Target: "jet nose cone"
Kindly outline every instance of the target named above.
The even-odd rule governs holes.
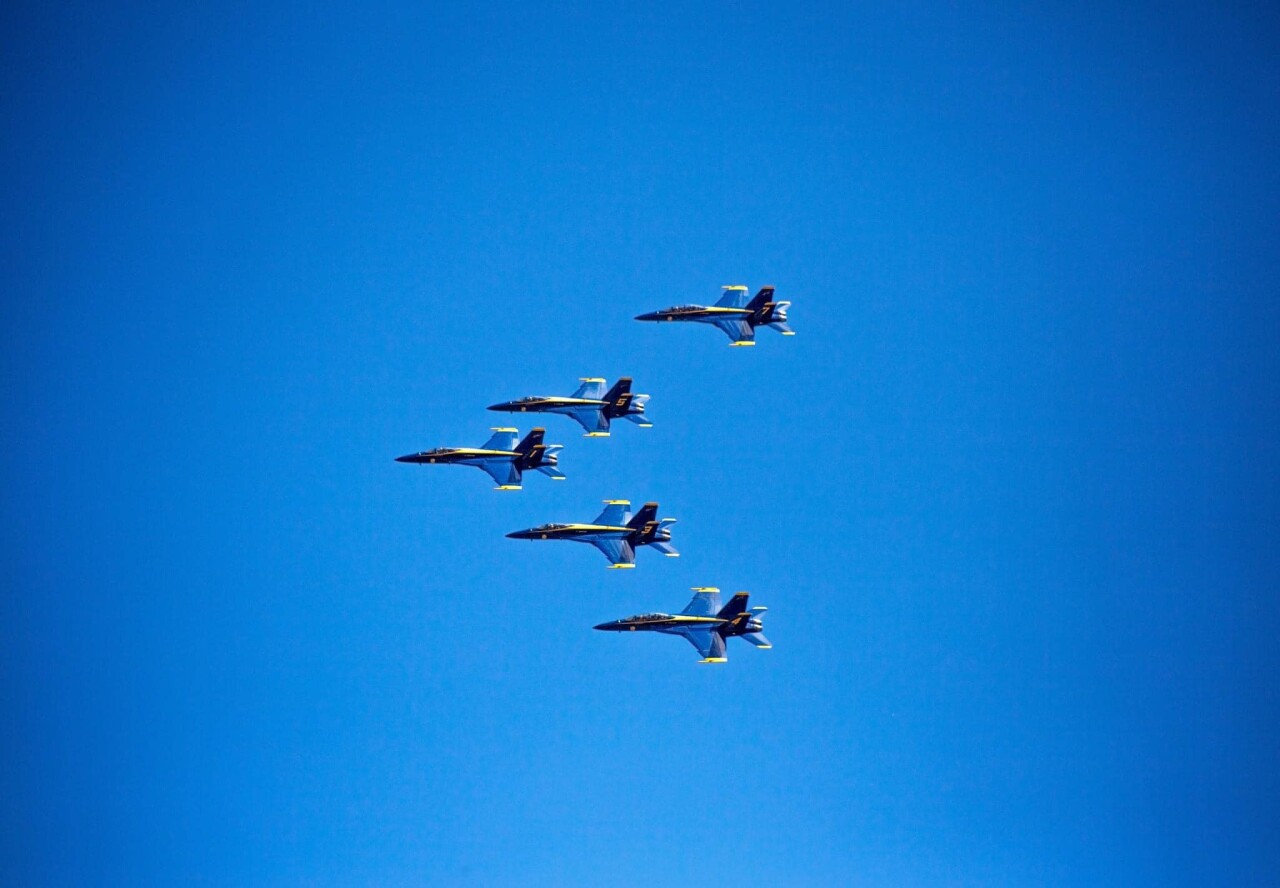
[[[418,454],[410,454],[394,458],[396,462],[412,463],[418,461]]]
[[[651,321],[659,319],[657,312],[651,312],[635,316],[635,319],[641,321]]]
[[[512,402],[504,402],[492,405],[486,408],[491,411],[510,411],[512,408]]]
[[[506,534],[506,538],[517,539],[525,539],[530,538],[530,531],[524,530],[520,530],[518,531],[514,531]]]
[[[597,630],[606,631],[616,631],[620,628],[616,621],[612,622],[608,622],[596,625],[593,628]]]

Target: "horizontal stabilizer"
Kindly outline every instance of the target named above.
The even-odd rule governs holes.
[[[772,646],[768,639],[762,633],[756,632],[737,636],[760,649],[770,649]]]

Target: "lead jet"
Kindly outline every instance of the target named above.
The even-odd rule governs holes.
[[[630,393],[632,378],[624,377],[606,392],[604,378],[581,378],[582,384],[572,396],[532,396],[489,406],[491,411],[555,413],[568,416],[584,427],[587,437],[609,437],[610,423],[612,419],[625,419],[645,428],[653,426],[644,415],[645,405],[650,395]]]
[[[635,568],[636,547],[649,546],[670,557],[678,557],[678,553],[670,544],[671,534],[668,526],[676,522],[674,518],[657,518],[658,503],[647,503],[632,517],[629,500],[608,500],[604,511],[591,524],[548,524],[507,534],[508,538],[536,540],[565,540],[588,543],[599,549],[610,562],[610,568]]]
[[[762,287],[753,299],[747,300],[747,287],[740,285],[722,287],[725,293],[714,306],[688,305],[672,307],[636,316],[637,321],[680,321],[713,324],[728,335],[733,346],[754,346],[756,327],[765,326],[778,330],[784,335],[795,335],[787,320],[787,309],[792,303],[788,301],[773,301],[775,288],[771,286]]]
[[[721,607],[719,589],[712,587],[694,587],[695,595],[687,607],[679,614],[651,613],[639,615],[597,625],[595,629],[605,631],[653,631],[669,634],[681,635],[693,645],[703,657],[701,663],[727,663],[726,638],[737,636],[760,649],[769,649],[773,646],[762,633],[762,615],[767,608],[759,606],[747,609],[749,592],[737,592],[726,606]]]
[[[493,428],[495,434],[479,448],[455,448],[443,447],[395,458],[399,462],[425,464],[441,463],[474,466],[487,472],[498,483],[497,490],[521,490],[523,471],[536,470],[549,476],[554,480],[564,480],[566,476],[557,468],[558,452],[564,445],[543,443],[545,428],[535,428],[517,445],[518,430],[514,428]]]

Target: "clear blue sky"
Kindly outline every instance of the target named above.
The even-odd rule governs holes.
[[[0,12],[2,499],[0,881],[15,885],[1134,885],[1273,884],[1280,875],[1278,428],[1280,421],[1280,16],[1245,4],[867,4],[494,4],[122,6],[15,3]],[[657,427],[586,441],[567,419],[546,420],[569,480],[501,494],[475,469],[400,466],[393,456],[441,444],[478,445],[503,418],[483,406],[596,376],[633,375]],[[592,624],[640,611],[680,609],[696,584],[748,590],[765,606],[772,652],[731,641],[728,665],[706,668],[680,639],[593,633]],[[544,521],[591,519],[603,498],[661,501],[683,555],[614,572],[588,547],[512,542],[503,533]],[[715,329],[635,324],[637,312],[713,298],[728,283],[776,284],[799,334],[733,350]]]

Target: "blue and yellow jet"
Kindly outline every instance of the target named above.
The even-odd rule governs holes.
[[[536,470],[549,476],[554,480],[564,480],[566,476],[557,468],[558,452],[564,445],[543,443],[545,428],[535,428],[517,444],[518,430],[514,428],[493,428],[494,435],[479,448],[455,448],[443,447],[395,458],[399,462],[425,464],[458,464],[478,467],[491,475],[497,483],[497,490],[521,490],[523,471]]]
[[[632,378],[624,377],[606,392],[604,378],[581,378],[582,384],[572,396],[531,396],[490,406],[489,410],[507,412],[528,412],[551,413],[566,415],[582,425],[586,432],[586,437],[609,437],[612,419],[625,419],[646,428],[653,426],[643,414],[650,395],[630,393]]]
[[[647,503],[632,517],[629,500],[608,500],[604,511],[591,524],[548,524],[507,534],[508,538],[536,540],[565,540],[588,543],[599,549],[610,562],[610,568],[634,568],[637,547],[649,546],[669,557],[677,557],[679,553],[670,545],[671,535],[668,526],[676,522],[674,518],[657,518],[658,503]]]
[[[722,608],[719,589],[712,587],[694,587],[695,595],[687,607],[679,614],[651,613],[634,616],[594,626],[596,630],[622,632],[631,631],[653,631],[682,636],[692,644],[702,656],[701,663],[727,663],[726,638],[737,636],[762,650],[773,647],[762,633],[762,614],[766,611],[766,607],[747,608],[749,592],[738,592]]]
[[[753,346],[755,342],[755,328],[762,326],[772,327],[785,335],[795,335],[787,320],[787,308],[792,304],[788,301],[773,301],[775,287],[765,286],[748,302],[748,287],[740,285],[723,286],[725,293],[714,306],[688,305],[672,307],[636,316],[637,321],[681,321],[713,324],[728,335],[733,346]]]

